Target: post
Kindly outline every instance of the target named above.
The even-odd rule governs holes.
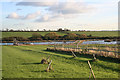
[[[45,60],[47,61],[51,56],[51,55]]]
[[[89,67],[91,72],[90,74],[91,75],[92,72],[92,74],[93,76],[95,80],[96,80],[95,77],[94,73],[91,66],[90,62],[88,60]],[[90,76],[88,77],[90,78]]]
[[[93,54],[94,60],[96,60],[95,54]]]
[[[71,50],[73,57],[77,57],[72,50]]]
[[[52,61],[53,60],[51,60],[48,66],[46,71],[49,72]]]

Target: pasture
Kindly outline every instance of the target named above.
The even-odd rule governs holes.
[[[83,34],[90,35],[91,33],[92,36],[103,37],[117,37],[118,35],[118,31],[81,31],[83,32],[71,31],[73,32],[68,32],[70,33]]]
[[[31,37],[32,37],[32,34],[34,33],[38,33],[42,35],[43,36],[48,33],[49,33],[51,32],[2,32],[2,36],[3,38],[6,37],[12,37],[17,36],[26,38]],[[56,31],[57,34],[62,36],[66,34],[65,33],[57,32]]]
[[[70,53],[60,52],[56,52],[48,51],[45,49],[51,45],[35,45],[33,46],[27,45],[25,46],[2,46],[2,69],[3,67],[2,76],[5,78],[89,78],[89,75],[90,71],[89,67],[87,63],[87,61],[93,59],[93,57],[88,55],[83,54],[81,55],[77,55],[77,57],[76,58],[72,58],[72,54]],[[99,57],[97,61],[93,62],[91,62],[92,68],[97,79],[98,78],[119,78],[119,73],[120,69],[119,66],[119,62],[111,58]],[[48,65],[49,64],[40,64],[40,63],[43,58],[47,58],[49,55],[53,55],[50,58],[51,61],[52,59],[52,64],[53,70],[49,72],[47,72],[45,71]]]
[[[84,34],[89,35],[91,34],[92,36],[103,37],[117,37],[118,35],[118,31],[78,31],[80,32],[76,31],[69,31],[67,32],[56,32],[57,34],[63,36],[68,33]],[[32,36],[33,33],[38,33],[42,35],[43,36],[48,33],[50,32],[2,32],[2,36],[3,38],[6,37],[12,37],[16,36],[23,37],[27,38]]]

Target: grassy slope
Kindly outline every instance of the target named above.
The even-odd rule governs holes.
[[[118,36],[118,32],[116,31],[94,31],[88,32],[90,31],[83,32],[79,32],[71,31],[73,32],[68,32],[70,33],[83,34],[91,35],[90,34],[93,36],[101,36],[99,37],[104,36],[109,36],[107,37],[112,36]],[[2,37],[9,37],[14,36],[18,36],[27,37],[25,38],[31,37],[33,33],[39,33],[44,36],[46,34],[50,32],[2,32]],[[66,34],[65,32],[58,32],[56,33],[62,36]]]
[[[91,31],[79,32],[74,31],[69,33],[83,34],[90,35],[91,34],[93,36],[105,37],[108,36],[106,37],[113,36],[118,36],[118,31],[93,31],[89,32]]]
[[[44,36],[46,34],[50,32],[2,32],[2,37],[8,37],[15,36],[19,36],[27,38],[32,36],[33,33],[39,33]],[[57,32],[56,33],[62,36],[66,34],[65,33]]]
[[[37,46],[3,46],[2,51],[3,49],[3,56],[2,54],[3,60],[3,77],[10,78],[88,78],[89,76],[89,70],[90,72],[87,62],[87,60],[89,60],[92,58],[85,56],[80,56],[75,59],[71,58],[73,56],[65,54],[62,51],[61,53],[55,52],[51,52],[45,51],[47,46],[39,45],[35,45]],[[91,64],[94,72],[96,76],[96,78],[118,78],[118,70],[120,70],[118,67],[119,64],[117,63],[112,62],[108,61],[99,60],[96,62],[92,62]],[[45,72],[46,69],[48,65],[46,64],[38,64],[41,60],[43,57],[47,57],[52,54],[54,55],[49,59],[52,59],[53,62],[52,65],[54,69],[54,73],[53,71],[49,72]]]

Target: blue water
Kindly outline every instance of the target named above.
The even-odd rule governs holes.
[[[47,44],[67,44],[75,42],[73,41],[69,41],[65,43],[63,42],[36,42],[22,43],[18,43],[21,44],[28,44],[39,45],[44,44],[42,45]],[[120,42],[115,41],[109,42],[104,42],[104,40],[101,40],[97,41],[86,41],[81,44],[120,44]],[[13,43],[0,43],[0,45],[13,45]]]
[[[37,45],[44,44],[42,45],[47,44],[67,44],[75,42],[73,41],[69,41],[65,43],[63,42],[28,42],[26,43],[22,42],[18,44],[30,44]],[[13,43],[0,43],[0,45],[13,45]]]
[[[81,44],[119,44],[120,42],[115,41],[109,42],[104,42],[104,40],[101,40],[97,41],[86,41]]]

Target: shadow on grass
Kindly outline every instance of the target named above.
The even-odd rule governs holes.
[[[34,65],[42,64],[40,62],[38,63],[24,63],[21,65],[29,65],[36,64]]]
[[[37,73],[42,72],[48,72],[45,70],[41,70],[43,71],[38,70],[40,71],[30,71],[33,72]],[[50,72],[54,72],[52,69]]]
[[[108,57],[100,56],[96,56],[96,58],[102,61],[111,62],[115,63],[119,63],[120,61],[120,59]],[[44,51],[57,53],[58,54],[67,55],[71,55],[71,57],[72,57],[72,53],[71,52],[59,51],[51,51],[53,50],[49,51],[51,50],[47,51],[49,50],[44,50]],[[81,54],[77,52],[78,53],[75,53],[77,57],[79,57],[86,58],[93,59],[93,55],[87,54]],[[72,58],[71,58],[71,59],[72,59]]]
[[[90,61],[92,65],[93,63],[95,66],[99,66],[105,69],[108,69],[113,71],[120,72],[120,69],[119,68],[115,68],[111,66],[107,66],[103,64],[97,63],[97,61],[94,62]],[[98,60],[104,61],[108,62],[119,63],[119,59],[112,58],[110,57],[96,56]],[[59,51],[50,51],[44,50],[44,51],[57,53],[58,54],[67,55],[71,55],[71,58],[68,58],[73,60],[75,58],[72,57],[72,53],[71,52],[67,52],[61,51],[63,52]],[[76,57],[87,58],[88,58],[92,60],[93,58],[93,56],[89,54],[84,54],[74,53],[78,56]],[[87,63],[89,61],[85,60],[80,60],[78,61]],[[119,67],[119,66],[118,65],[118,67]]]
[[[31,50],[21,50],[24,51],[33,51]]]
[[[109,66],[109,67],[102,64],[95,63],[93,62],[94,65],[99,66],[105,69],[110,69],[111,70],[119,73],[120,72],[119,65],[117,69],[111,66]],[[92,62],[91,63],[92,65]]]

